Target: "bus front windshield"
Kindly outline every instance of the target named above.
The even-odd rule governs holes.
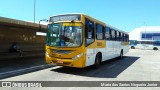
[[[62,26],[62,24],[49,24],[48,26],[47,41],[47,45],[51,46],[66,47],[77,47],[81,45],[82,43],[82,26]]]

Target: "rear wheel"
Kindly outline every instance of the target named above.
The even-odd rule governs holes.
[[[158,48],[156,47],[154,47],[153,50],[158,50]]]
[[[124,58],[123,57],[123,50],[121,50],[120,55],[120,59]]]
[[[97,54],[95,60],[95,62],[94,67],[97,68],[100,66],[101,62],[101,58],[99,54]]]
[[[133,46],[131,46],[131,49],[135,49],[135,47]]]

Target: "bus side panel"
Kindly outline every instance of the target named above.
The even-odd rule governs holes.
[[[103,55],[102,51],[103,52],[105,52],[106,42],[105,40],[96,40],[95,42],[90,45],[86,48],[86,64],[84,65],[88,66],[96,64],[95,63],[95,59],[98,52],[101,52],[102,54]],[[101,57],[103,58],[103,56]]]
[[[86,61],[85,66],[89,66],[94,64],[95,62],[95,57],[96,55],[94,47],[93,49],[87,49],[86,54]]]
[[[129,53],[129,42],[122,42],[123,48],[123,55],[127,53],[128,51]]]
[[[114,55],[113,53],[113,58],[119,57],[122,49],[124,48],[121,41],[113,41],[113,49]]]
[[[105,50],[103,54],[102,52],[102,57],[103,55],[102,60],[103,61],[105,61],[110,59],[113,58],[113,52],[114,54],[113,49],[113,41],[106,41],[106,48],[103,49]]]
[[[106,41],[106,48],[104,49],[105,51],[103,54],[105,55],[101,58],[103,58],[102,61],[104,61],[117,57],[121,56],[120,55],[121,50],[124,49],[126,50],[126,47],[125,49],[124,47],[120,41]],[[128,51],[126,51],[126,52],[127,52]]]
[[[106,41],[106,47],[102,48],[95,48],[87,49],[86,54],[86,62],[85,66],[87,66],[94,65],[96,56],[97,53],[100,52],[102,53],[102,61],[110,60],[110,59],[114,58],[119,57],[122,49],[123,49],[123,54],[125,54],[129,51],[129,47],[128,42],[113,41]]]

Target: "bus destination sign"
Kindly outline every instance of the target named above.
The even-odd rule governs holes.
[[[50,18],[50,22],[63,21],[72,21],[72,20],[76,21],[80,21],[80,19],[81,19],[79,14],[73,14],[71,15],[64,15],[54,16]]]

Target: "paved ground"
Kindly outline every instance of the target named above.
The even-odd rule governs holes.
[[[32,58],[30,58],[22,59],[24,58],[12,60],[11,59],[5,60],[0,60],[0,73],[3,73],[16,70],[28,68],[33,67],[31,66],[45,65],[46,63],[44,59],[44,57],[37,57],[36,59]]]
[[[88,67],[84,69],[69,68],[65,67],[58,66],[34,72],[16,76],[11,78],[3,79],[5,81],[160,81],[160,51],[144,50],[140,50],[136,49],[134,50],[130,50],[130,52],[125,55],[123,59],[113,59],[109,61],[103,63],[101,67],[100,68],[95,70],[91,67]],[[64,88],[36,88],[42,90],[48,89],[55,90],[79,90],[83,89],[84,90],[89,89],[93,90],[110,89],[114,90],[117,89],[123,90],[121,89],[130,90],[141,90],[145,88],[115,88],[111,87],[107,88],[90,88],[84,87],[86,88],[67,87],[62,87]],[[23,88],[3,88],[0,90],[7,89],[11,89],[20,90]],[[146,88],[144,89],[151,90],[159,90],[160,88]],[[34,90],[36,89],[34,88],[29,88]],[[24,88],[22,89],[26,89],[28,88]]]

